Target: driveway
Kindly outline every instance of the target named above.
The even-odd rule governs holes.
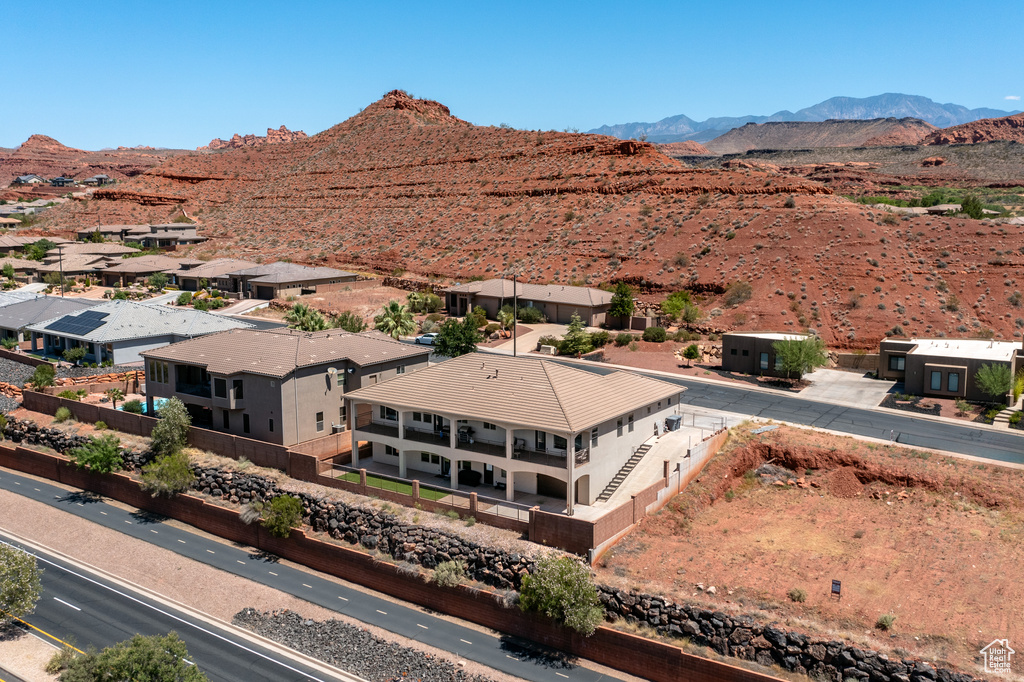
[[[550,336],[563,337],[566,333],[568,326],[567,324],[558,324],[544,323],[546,324],[524,325],[529,327],[531,332],[518,337],[515,341],[517,352],[526,352],[535,350],[538,340],[544,336]],[[494,347],[493,349],[512,352],[513,348],[513,341],[510,340],[502,344]],[[589,327],[585,329],[589,332],[600,331],[597,327]]]
[[[866,378],[862,373],[823,369],[819,369],[803,378],[812,384],[800,392],[800,398],[863,408],[875,408],[895,384],[895,382]]]

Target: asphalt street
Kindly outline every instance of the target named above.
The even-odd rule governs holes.
[[[280,563],[275,558],[252,549],[224,544],[163,523],[163,519],[141,511],[129,512],[107,504],[90,493],[72,492],[0,468],[0,488],[25,496],[201,562],[258,582],[353,618],[521,678],[537,682],[597,682],[617,679],[565,661],[556,653],[549,656],[512,637],[497,637],[425,614],[414,608],[368,594],[357,587],[350,587]],[[134,634],[136,618],[130,618],[120,641]]]
[[[115,584],[96,574],[68,564],[54,556],[25,546],[0,533],[1,539],[36,556],[42,570],[42,595],[33,613],[23,619],[38,635],[57,647],[66,642],[83,651],[91,647],[101,649],[131,638],[137,633],[145,635],[164,635],[173,630],[185,641],[191,661],[213,682],[238,682],[286,680],[329,682],[339,678],[327,678],[296,661],[287,660],[222,628],[217,627],[120,585]]]
[[[687,388],[680,402],[684,405],[811,426],[856,436],[893,440],[900,445],[934,449],[1005,462],[1024,463],[1024,434],[950,423],[897,414],[888,411],[863,409],[803,399],[783,393],[776,394],[715,383],[697,381],[651,373],[647,375]],[[571,362],[571,366],[600,374],[612,373],[618,369],[586,363]],[[630,370],[643,374],[643,370]]]

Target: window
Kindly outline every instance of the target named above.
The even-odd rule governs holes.
[[[399,375],[401,375],[405,374],[405,365],[401,365],[397,367],[397,372],[395,372]]]
[[[956,372],[952,372],[948,374],[947,381],[947,390],[950,392],[958,392],[959,386],[959,374]]]
[[[430,457],[432,465],[433,464],[439,465],[440,463],[440,456],[438,455],[431,455]]]
[[[421,422],[424,421],[422,417],[422,413],[418,412],[414,412],[413,411],[412,416],[413,421]]]
[[[316,431],[318,432],[323,431],[324,427],[324,414],[322,411],[316,413],[315,417],[316,425]]]
[[[774,365],[774,369],[777,371],[783,371],[783,362],[781,356],[775,356]]]
[[[472,470],[472,462],[470,461],[462,461],[461,464],[461,469],[466,470]]]
[[[734,355],[733,356],[737,355],[737,349],[733,348],[731,349],[730,350],[730,355]]]
[[[230,424],[229,413],[226,409],[222,412],[222,416],[223,428],[226,430],[230,429]]]
[[[553,445],[554,449],[559,450],[567,450],[567,440],[563,437],[554,434],[553,441]]]
[[[652,410],[652,408],[653,407],[649,406],[647,408],[647,414],[651,414]],[[660,408],[660,403],[659,406]]]
[[[215,397],[220,398],[227,398],[227,387],[226,380],[221,378],[214,378],[214,391]]]
[[[239,379],[234,379],[233,384],[234,397],[236,400],[240,400],[244,398],[243,390],[243,380]]]
[[[342,427],[346,427],[347,423],[347,406],[343,403],[339,409],[339,422]]]
[[[905,371],[905,364],[906,356],[897,356],[893,355],[889,357],[889,369],[895,371]]]
[[[392,408],[381,405],[380,408],[380,418],[386,420],[397,421],[398,417],[397,411]]]
[[[397,457],[399,455],[399,451],[395,448],[389,445],[385,445],[385,454],[389,456],[393,456]]]
[[[743,349],[742,352],[742,356],[744,357],[748,357],[749,355],[749,350],[747,349]]]
[[[250,433],[250,419],[247,413],[243,415],[243,432],[247,434]]]
[[[268,429],[270,433],[273,433],[275,430],[274,420],[275,419],[271,418],[268,421]]]
[[[591,432],[591,447],[596,447],[598,444],[598,440],[599,432],[597,428],[593,428]]]
[[[623,435],[623,421],[621,418],[617,420],[617,436],[620,437]]]
[[[628,431],[633,433],[634,429],[634,418],[632,414],[628,416]]]
[[[496,430],[496,425],[487,422],[483,422],[483,428],[486,430]]]
[[[346,380],[346,375],[345,370],[338,372],[336,376],[337,386],[341,387],[345,386]]]
[[[429,463],[431,457],[429,453],[422,452],[421,455],[421,462],[428,463]]]
[[[930,390],[937,391],[941,390],[942,384],[942,371],[932,371],[930,378]]]
[[[769,370],[769,353],[765,352],[761,352],[759,355],[759,366],[760,370]]]

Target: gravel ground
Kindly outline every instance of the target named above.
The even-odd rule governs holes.
[[[143,371],[144,369],[141,363],[136,363],[129,365],[117,365],[105,367],[85,367],[63,366],[57,368],[56,374],[57,378],[71,377],[76,378],[88,376],[94,376],[133,371]]]
[[[332,619],[322,622],[306,619],[294,612],[261,612],[248,607],[234,617],[234,624],[251,630],[263,636],[373,682],[397,682],[409,679],[425,682],[493,682],[492,678],[466,673],[458,664],[378,638],[365,629]]]
[[[34,368],[25,364],[4,358],[0,358],[0,382],[8,383],[23,387],[26,381],[28,381],[34,372]]]

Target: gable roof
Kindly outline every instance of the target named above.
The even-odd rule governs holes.
[[[554,361],[476,353],[471,353],[349,393],[346,397],[356,400],[373,402],[406,409],[419,409],[482,419],[489,422],[510,423],[552,432],[576,433],[650,404],[683,393],[686,388],[622,370],[603,376]]]
[[[56,317],[94,307],[100,304],[100,301],[86,299],[55,296],[42,296],[33,299],[11,304],[0,308],[0,327],[7,329],[19,329],[42,320],[49,320]]]
[[[515,291],[519,299],[525,300],[591,307],[610,304],[614,294],[600,289],[563,285],[541,285],[516,282]],[[513,281],[501,279],[491,279],[462,284],[445,289],[446,292],[469,293],[498,298],[513,298]]]
[[[89,309],[56,317],[28,326],[29,331],[61,335],[92,342],[105,343],[170,335],[181,337],[193,337],[231,329],[248,327],[249,325],[237,319],[192,309],[182,309],[124,300],[111,300]]]
[[[227,273],[233,276],[250,277],[251,283],[266,284],[285,283],[345,277],[355,277],[357,274],[332,268],[308,266],[279,261]]]
[[[247,373],[284,378],[298,368],[320,365],[347,360],[357,365],[364,366],[430,354],[430,348],[399,342],[377,331],[350,333],[339,329],[316,332],[304,332],[292,329],[238,329],[173,344],[143,353],[144,357],[203,366],[210,372],[221,374]]]

